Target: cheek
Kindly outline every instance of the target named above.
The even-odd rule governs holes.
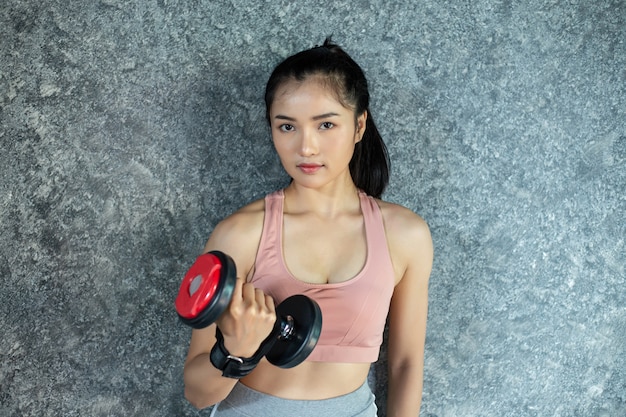
[[[329,146],[333,146],[331,147],[338,152],[351,152],[354,148],[356,142],[357,136],[355,136],[353,131],[345,131],[338,135],[331,141]]]
[[[291,152],[290,146],[288,141],[282,140],[278,140],[274,139],[272,140],[274,148],[278,154],[281,159],[288,153]]]

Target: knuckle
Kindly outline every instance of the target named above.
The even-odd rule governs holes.
[[[231,304],[228,309],[229,312],[231,316],[236,317],[237,317],[241,316],[242,310],[241,306],[238,304],[233,305]]]

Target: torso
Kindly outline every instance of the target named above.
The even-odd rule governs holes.
[[[293,276],[305,282],[322,284],[346,281],[357,275],[364,265],[367,255],[367,248],[362,216],[360,210],[354,210],[331,220],[318,218],[309,213],[291,213],[286,205],[284,213],[283,254],[286,265]],[[291,399],[325,399],[347,394],[359,388],[367,377],[370,367],[370,363],[342,363],[306,361],[291,369],[278,368],[263,359],[253,372],[240,381],[255,390],[279,397]],[[252,242],[248,233],[246,244],[248,255],[245,259],[235,259],[238,270],[244,271],[248,279],[252,278],[255,253],[253,249],[258,246],[263,228],[264,208],[263,200],[258,200],[239,212],[247,217],[246,224],[253,225]],[[405,261],[394,256],[394,233],[387,230],[387,238],[395,274],[395,283],[399,282],[403,274]],[[377,200],[385,225],[399,206]]]
[[[257,391],[283,398],[291,399],[314,400],[331,398],[347,394],[354,391],[360,387],[366,379],[371,365],[367,363],[344,363],[312,362],[306,361],[292,369],[284,369],[271,365],[266,360],[262,360],[253,372],[241,380],[243,384]]]

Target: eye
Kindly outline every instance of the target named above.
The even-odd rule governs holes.
[[[323,130],[331,129],[335,125],[331,122],[323,122],[322,124],[321,122],[320,128]]]
[[[289,132],[294,130],[294,126],[289,124],[283,124],[279,126],[279,130],[280,130],[283,132]]]

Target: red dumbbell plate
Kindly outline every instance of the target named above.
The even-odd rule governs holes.
[[[223,312],[229,304],[235,284],[236,276],[236,270],[233,259],[220,251],[213,251],[199,256],[187,272],[181,284],[175,303],[176,310],[182,322],[194,328],[204,328],[213,323]]]

